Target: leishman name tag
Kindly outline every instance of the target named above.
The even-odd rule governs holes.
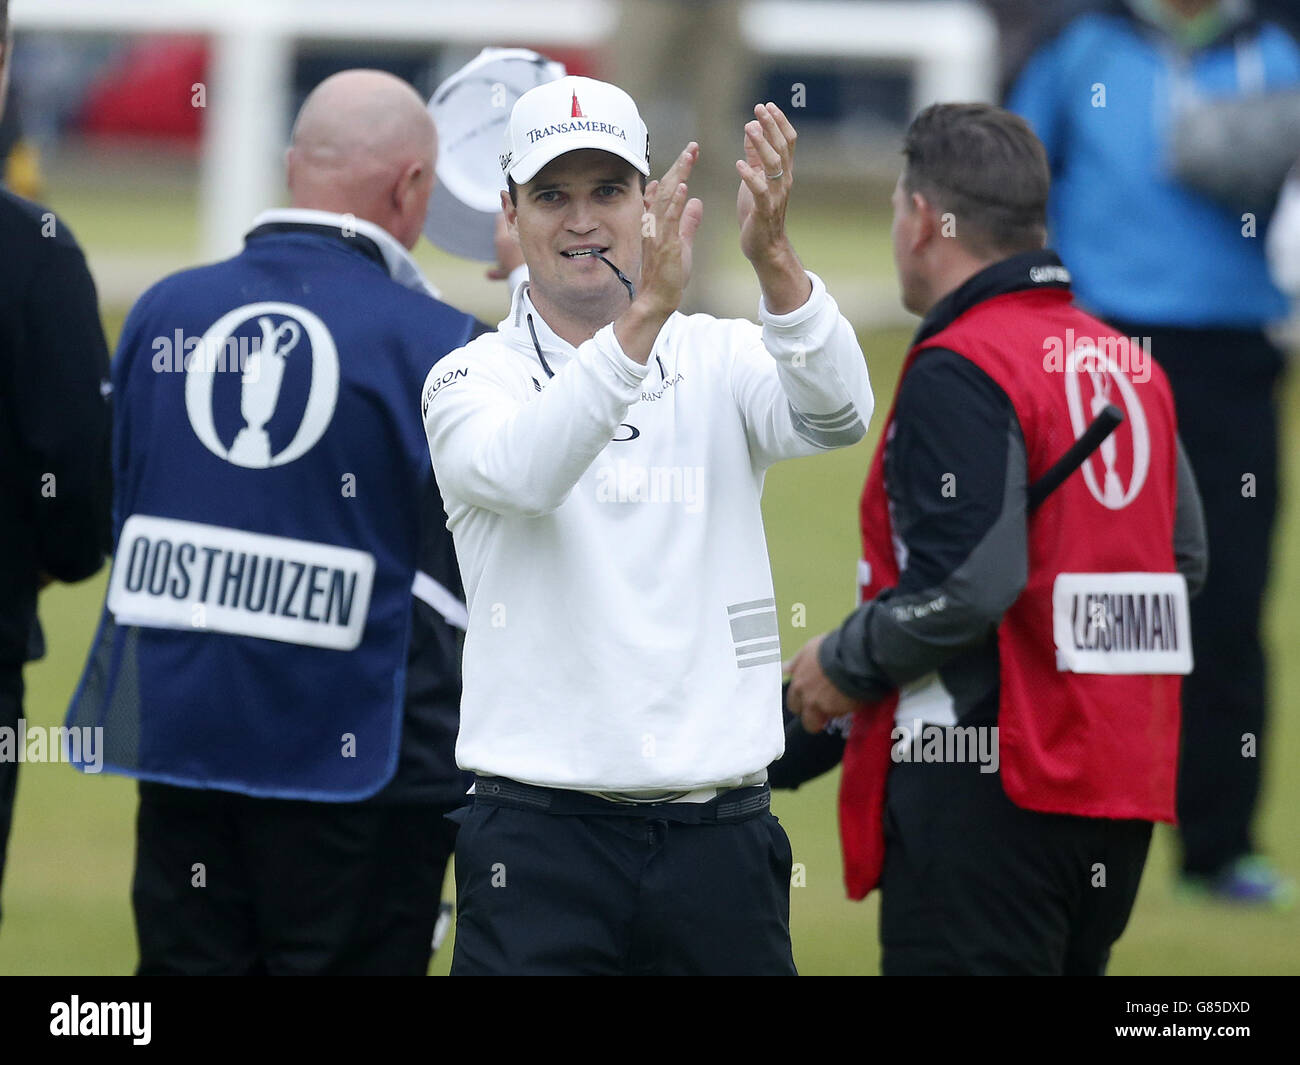
[[[375,562],[371,554],[353,549],[187,521],[134,514],[124,524],[110,579],[108,606],[119,624],[167,628],[200,629],[338,650],[352,650],[361,642],[373,585]]]
[[[1184,577],[1177,573],[1061,573],[1053,586],[1053,618],[1057,665],[1060,671],[1091,674],[1188,674],[1193,667],[1187,589]]]

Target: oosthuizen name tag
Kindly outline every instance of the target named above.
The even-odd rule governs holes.
[[[127,519],[121,534],[110,580],[108,606],[119,624],[169,628],[201,629],[339,650],[351,650],[361,643],[376,569],[373,555],[354,549],[173,519],[134,514]]]
[[[1092,674],[1188,674],[1193,665],[1186,581],[1180,573],[1061,573],[1053,586],[1053,613],[1057,668],[1063,671]]]

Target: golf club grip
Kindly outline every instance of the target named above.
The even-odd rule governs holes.
[[[1047,471],[1028,488],[1028,509],[1032,512],[1076,470],[1124,420],[1125,414],[1112,404],[1108,404],[1062,457]]]

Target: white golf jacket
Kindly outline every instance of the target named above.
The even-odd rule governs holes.
[[[497,328],[440,360],[427,377],[421,400],[430,452],[456,547],[469,609],[457,762],[465,768],[539,785],[589,791],[654,792],[750,784],[783,749],[777,615],[760,505],[765,470],[779,460],[852,444],[864,436],[874,401],[861,347],[821,280],[810,273],[814,292],[803,306],[784,316],[758,311],[763,324],[676,313],[664,324],[645,367],[625,357],[610,325],[576,348],[555,335],[532,306],[524,283],[514,293],[511,313]]]

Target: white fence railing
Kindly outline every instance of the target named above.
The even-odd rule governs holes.
[[[364,0],[86,0],[12,0],[11,19],[17,29],[72,32],[203,33],[213,37],[213,64],[207,87],[201,170],[201,255],[214,259],[236,251],[247,220],[279,197],[294,44],[299,40],[343,40],[475,45],[523,43],[532,46],[591,47],[613,34],[619,17],[617,0]],[[970,0],[869,0],[749,0],[742,13],[742,28],[749,45],[761,54],[845,59],[910,65],[914,72],[913,109],[941,99],[993,99],[996,81],[996,29],[988,12]]]

